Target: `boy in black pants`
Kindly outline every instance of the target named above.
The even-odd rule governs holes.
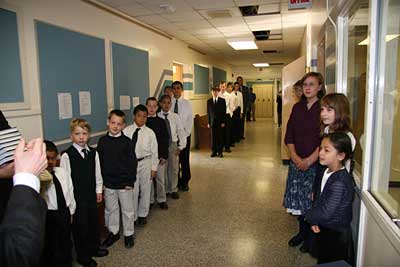
[[[56,167],[58,155],[57,147],[50,141],[45,140],[48,165],[47,170],[53,175],[53,182],[44,188],[44,194],[48,209],[46,219],[46,225],[45,242],[40,267],[72,267],[72,258],[71,251],[72,247],[71,236],[71,226],[72,216],[75,212],[76,204],[75,202],[73,186],[71,178],[63,168]]]
[[[76,202],[76,210],[73,219],[72,230],[78,263],[86,267],[93,267],[98,265],[91,257],[102,257],[108,255],[108,250],[100,247],[98,216],[97,203],[102,202],[103,183],[101,174],[99,157],[97,151],[87,145],[91,130],[89,123],[83,119],[78,118],[71,121],[70,126],[72,144],[61,157],[60,166],[65,169],[72,179],[74,190],[74,195]]]
[[[123,111],[116,109],[109,112],[108,123],[108,133],[99,139],[97,150],[99,154],[103,179],[105,187],[104,195],[105,201],[105,219],[106,225],[110,233],[102,245],[105,247],[109,247],[120,238],[119,232],[120,224],[120,207],[122,214],[123,229],[125,248],[131,248],[134,244],[134,219],[133,192],[134,184],[136,180],[137,159],[129,138],[122,133],[122,130],[125,126],[125,115]]]
[[[212,152],[211,157],[217,157],[215,156],[223,157],[222,151],[223,143],[222,135],[223,131],[221,130],[225,127],[226,117],[226,105],[225,101],[222,97],[218,97],[220,89],[217,87],[212,88],[212,93],[213,97],[207,100],[207,108],[208,126],[211,130],[212,136]]]

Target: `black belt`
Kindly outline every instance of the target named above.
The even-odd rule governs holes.
[[[152,157],[150,156],[144,156],[146,157],[138,158],[137,161],[139,162],[147,158]]]

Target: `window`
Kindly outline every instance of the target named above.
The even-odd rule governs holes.
[[[374,122],[374,154],[372,170],[371,186],[370,188],[371,192],[389,214],[393,218],[399,218],[400,190],[400,37],[400,16],[400,1],[382,1],[384,6],[381,7],[380,26],[378,30],[379,36],[379,62],[378,87],[376,93],[376,102]]]
[[[352,131],[357,141],[354,158],[355,160],[355,171],[361,174],[364,125],[364,115],[365,105],[366,85],[367,59],[367,45],[366,41],[368,36],[368,19],[369,11],[367,1],[358,3],[357,7],[350,17],[348,24],[348,49],[347,86],[347,94],[350,104],[350,109],[353,129]]]

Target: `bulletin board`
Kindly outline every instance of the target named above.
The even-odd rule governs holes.
[[[212,68],[213,74],[213,86],[219,86],[220,82],[223,81],[227,82],[227,75],[226,71],[215,67]]]
[[[22,78],[20,57],[19,44],[17,20],[17,14],[12,11],[0,8],[0,37],[1,35],[0,48],[0,103],[15,103],[24,102],[24,98]]]
[[[210,90],[210,83],[209,79],[210,77],[209,72],[209,68],[201,66],[201,65],[194,64],[194,90],[195,94],[209,94]]]
[[[114,107],[120,109],[120,96],[129,96],[130,100],[130,106],[129,110],[123,109],[126,114],[127,123],[130,124],[132,121],[132,115],[134,107],[133,98],[138,97],[141,104],[145,104],[146,99],[149,97],[149,56],[147,51],[134,48],[113,42],[112,43],[112,56],[113,74],[114,96]]]
[[[86,119],[90,124],[93,132],[101,131],[106,129],[107,113],[106,83],[105,64],[105,40],[42,22],[36,20],[36,27],[40,80],[41,105],[42,109],[44,135],[46,139],[54,140],[54,141],[68,138],[70,134],[69,129],[69,124],[72,119],[60,119],[59,104],[58,99],[59,93],[70,94],[72,99],[72,118],[79,117]],[[79,92],[89,92],[90,96],[91,113],[87,115],[81,115],[80,110]]]

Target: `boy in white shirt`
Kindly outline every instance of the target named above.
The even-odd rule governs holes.
[[[156,136],[153,130],[146,126],[148,112],[146,106],[140,104],[134,108],[134,120],[133,124],[125,128],[123,132],[127,137],[131,138],[132,143],[136,156],[138,164],[137,167],[137,174],[134,189],[134,215],[135,221],[137,220],[138,225],[143,225],[147,224],[147,217],[149,212],[150,206],[151,182],[156,177],[159,162],[158,155],[158,146]],[[139,197],[139,192],[140,194],[140,200]]]
[[[240,142],[241,138],[241,120],[243,117],[244,108],[243,105],[243,95],[239,90],[240,86],[238,82],[234,82],[234,89],[233,93],[237,98],[237,104],[236,109],[234,112],[233,126],[234,130],[234,138],[233,138],[235,142]]]
[[[187,140],[182,122],[179,116],[175,113],[170,111],[171,105],[171,98],[167,95],[163,95],[160,101],[161,110],[158,114],[158,116],[166,121],[167,127],[169,134],[169,152],[167,165],[166,170],[166,190],[167,194],[170,194],[173,199],[179,199],[178,186],[179,157],[180,152],[186,147],[186,140]]]
[[[233,100],[231,96],[231,94],[226,91],[226,83],[225,81],[221,81],[219,85],[220,93],[219,91],[218,97],[225,99],[226,109],[225,128],[224,126],[223,133],[223,145],[225,149],[225,153],[226,152],[230,153],[231,151],[230,147],[231,141],[232,118],[233,112],[232,108],[234,107],[232,101]]]
[[[45,240],[41,263],[40,266],[71,266],[72,262],[71,247],[72,247],[71,236],[71,228],[72,216],[75,212],[76,206],[74,195],[74,190],[71,177],[65,170],[59,167],[56,167],[58,156],[58,152],[57,148],[53,142],[45,140],[47,159],[48,163],[47,170],[53,175],[53,181],[48,186],[43,188],[44,198],[46,200],[48,209],[46,219],[46,227]]]

